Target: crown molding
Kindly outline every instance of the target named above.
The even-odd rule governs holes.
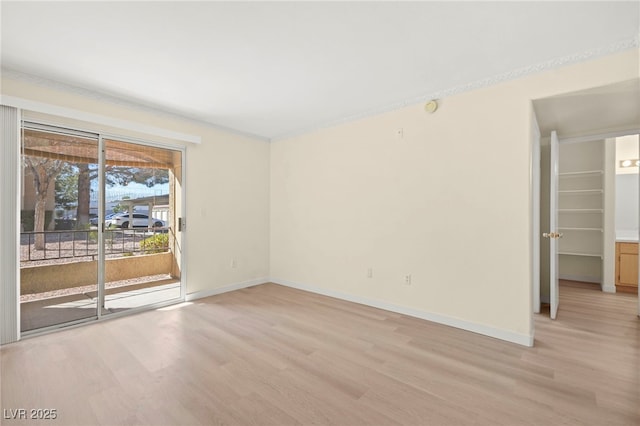
[[[271,141],[276,141],[293,138],[308,133],[340,125],[418,104],[434,99],[440,99],[463,93],[488,87],[530,75],[590,60],[640,47],[640,33],[632,38],[612,44],[606,47],[593,49],[578,53],[556,58],[524,67],[519,68],[490,77],[463,84],[443,90],[427,93],[378,108],[372,109],[358,114],[300,129],[296,131],[271,137]]]
[[[22,81],[42,87],[76,95],[98,101],[164,117],[170,119],[176,119],[188,122],[193,124],[210,128],[228,133],[269,142],[269,138],[259,135],[220,125],[207,121],[188,116],[183,112],[177,111],[146,103],[122,98],[101,92],[72,85],[55,80],[7,68],[2,68],[1,75],[14,80]]]
[[[30,111],[38,112],[60,117],[64,117],[116,128],[121,129],[130,130],[150,135],[163,137],[191,143],[201,144],[201,136],[172,131],[168,129],[151,126],[132,121],[119,119],[108,116],[91,113],[85,111],[63,107],[22,98],[5,95],[0,95],[0,104]]]
[[[10,78],[65,92],[79,95],[91,99],[170,118],[183,120],[195,124],[237,135],[270,142],[288,139],[309,133],[378,115],[412,105],[419,104],[432,99],[440,99],[467,92],[484,88],[530,75],[590,60],[631,49],[640,47],[640,33],[633,37],[610,45],[606,47],[598,48],[545,61],[446,89],[422,94],[380,107],[367,110],[360,113],[298,129],[271,137],[259,135],[228,127],[202,119],[187,116],[185,112],[177,111],[143,102],[125,99],[101,92],[80,87],[11,69],[2,69],[2,74]]]

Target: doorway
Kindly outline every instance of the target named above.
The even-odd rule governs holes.
[[[603,87],[596,88],[533,101],[535,121],[541,135],[541,158],[548,157],[548,138],[552,130],[558,130],[562,144],[577,144],[581,142],[593,141],[640,132],[640,80],[636,79]],[[542,302],[549,302],[549,280],[548,242],[540,239],[540,249],[533,253],[540,261],[540,281],[534,280],[534,292],[538,293]],[[593,202],[599,202],[599,189],[590,184],[589,188],[568,188],[567,196],[579,204],[578,208],[591,215],[600,210]],[[594,246],[598,246],[601,237],[606,240],[606,225],[597,226],[593,225],[594,217],[586,217],[582,218],[589,221],[583,225],[565,226],[572,233],[581,235],[581,239]],[[548,196],[538,197],[541,230],[547,231],[544,218],[549,216]],[[549,171],[542,168],[534,168],[534,182],[540,182],[541,188],[549,188]],[[583,250],[567,250],[567,254],[573,258],[584,260],[600,253]],[[600,266],[600,281],[610,276],[613,282],[613,270],[607,271],[604,266]],[[534,312],[540,309],[534,296]],[[574,249],[586,248],[585,244],[579,243]],[[604,150],[602,154],[599,160],[604,161]],[[640,301],[638,301],[638,312],[640,315]],[[588,275],[597,275],[598,271],[593,272]],[[564,210],[573,210],[566,206]],[[614,227],[608,226],[612,232]],[[599,258],[594,264],[599,264]],[[577,212],[566,211],[572,214]]]
[[[640,135],[636,134],[617,138],[611,142],[615,143],[615,195],[612,203],[615,207],[615,215],[614,219],[616,236],[615,245],[615,286],[616,292],[626,292],[634,294],[638,294],[638,255],[640,188]]]
[[[66,326],[107,316],[176,302],[184,298],[182,268],[180,219],[183,211],[183,150],[110,135],[23,121],[21,132],[21,154],[22,176],[20,247],[20,328],[23,334]]]

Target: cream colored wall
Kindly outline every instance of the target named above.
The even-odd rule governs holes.
[[[195,144],[172,142],[178,146],[186,146],[186,216],[188,224],[186,240],[187,293],[206,291],[251,280],[267,279],[269,275],[269,146],[267,142],[223,131],[193,122],[133,109],[96,99],[90,99],[80,95],[56,90],[29,82],[9,79],[5,77],[2,81],[2,94],[36,101],[189,134],[201,135],[202,144]],[[112,129],[120,134],[167,142],[160,138]],[[236,268],[231,267],[231,259],[236,259]]]
[[[420,104],[271,144],[271,276],[275,280],[385,303],[479,325],[494,334],[531,338],[532,322],[531,270],[530,122],[530,100],[607,84],[637,77],[638,50],[579,64],[442,99],[439,111],[429,116]],[[412,285],[404,285],[404,275],[412,273]],[[396,133],[402,127],[404,138],[398,140]],[[373,278],[367,278],[367,268],[373,268]]]

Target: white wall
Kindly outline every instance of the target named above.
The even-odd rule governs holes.
[[[636,236],[638,232],[638,210],[639,202],[638,198],[640,191],[638,180],[638,173],[634,174],[620,174],[616,175],[616,215],[615,219],[616,227],[616,233],[619,235],[627,235],[635,232]]]
[[[532,338],[530,165],[531,161],[530,100],[637,78],[637,50],[446,98],[436,113],[429,116],[420,104],[271,144],[271,273],[274,280],[327,293],[429,316],[452,324],[473,325],[476,331],[522,343]],[[412,285],[404,285],[405,274],[412,274]],[[404,138],[396,138],[398,128],[403,128]],[[373,278],[366,277],[371,266]]]
[[[616,174],[637,174],[639,169],[637,166],[629,167],[624,168],[620,166],[620,161],[624,160],[633,159],[637,160],[640,156],[639,148],[640,142],[640,136],[636,134],[635,135],[631,135],[615,138]]]
[[[20,80],[9,79],[5,77],[2,81],[2,94],[64,107],[184,133],[202,136],[202,144],[173,143],[186,146],[186,193],[188,230],[186,234],[187,248],[187,293],[212,292],[219,288],[249,281],[267,281],[269,274],[269,147],[267,142],[223,131],[193,122],[130,108]],[[165,141],[157,137],[141,135],[128,131],[109,129],[120,134],[141,137],[150,140]],[[236,259],[236,268],[231,267],[232,259]]]
[[[639,147],[639,141],[640,137],[637,134],[616,138],[615,143],[616,156],[615,160],[616,166],[616,188],[615,205],[616,209],[615,220],[616,234],[620,239],[638,238],[638,224],[639,194],[640,190],[638,182],[638,167],[632,167],[624,168],[620,167],[620,161],[628,159],[636,159],[640,158]]]

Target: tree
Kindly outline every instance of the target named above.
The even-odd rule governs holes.
[[[76,166],[66,163],[55,180],[55,196],[56,206],[62,207],[66,210],[77,206],[78,200],[78,174]]]
[[[83,163],[78,165],[77,186],[77,213],[76,217],[77,221],[76,226],[80,226],[88,224],[90,219],[90,203],[91,179],[91,169],[90,164]]]
[[[75,164],[66,164],[56,180],[56,204],[67,208],[76,206],[76,216],[77,222],[76,226],[80,227],[89,223],[90,215],[91,182],[98,178],[98,169],[95,163],[79,163]],[[105,183],[110,186],[121,185],[126,185],[131,182],[142,183],[149,187],[169,181],[169,174],[167,169],[155,169],[107,166],[105,172]]]
[[[89,223],[89,218],[91,183],[92,176],[91,164],[83,163],[70,164],[66,163],[57,177],[55,182],[56,196],[56,205],[67,209],[75,207],[76,211],[77,226],[84,225]],[[98,176],[94,174],[93,178]]]
[[[112,209],[114,213],[126,212],[127,211],[127,207],[126,206],[119,203],[120,204],[115,205]],[[129,196],[124,196],[122,200],[129,199],[131,198]]]
[[[127,167],[107,166],[105,171],[107,184],[112,185],[120,184],[121,185],[126,185],[131,182],[142,183],[150,187],[152,187],[157,184],[161,184],[169,182],[169,176],[168,169],[157,169],[143,168]]]
[[[156,169],[113,166],[105,166],[105,183],[110,186],[121,185],[126,186],[131,182],[142,183],[151,188],[155,185],[169,182],[169,176],[168,169]],[[78,225],[84,224],[89,222],[90,194],[91,188],[91,181],[98,178],[98,173],[97,164],[76,164],[78,172],[77,187]]]
[[[33,177],[35,194],[36,196],[34,214],[35,248],[37,250],[41,250],[45,248],[45,223],[46,205],[47,197],[51,184],[63,169],[66,163],[60,160],[54,160],[40,157],[26,156],[24,158],[25,166],[30,170]]]

